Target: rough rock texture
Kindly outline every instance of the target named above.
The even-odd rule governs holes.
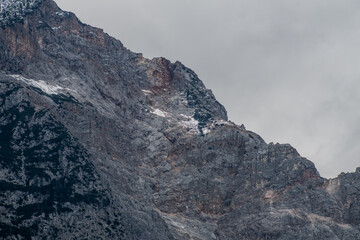
[[[30,13],[40,5],[43,1],[44,0],[1,0],[0,3],[0,26],[4,26],[23,21],[25,16]]]
[[[107,35],[101,30],[82,23],[72,13],[61,11],[52,0],[44,0],[18,17],[10,7],[1,10],[15,16],[11,21],[0,19],[0,125],[0,238],[11,239],[147,239],[360,239],[360,170],[330,180],[321,178],[311,162],[303,158],[289,145],[267,144],[256,134],[227,120],[226,111],[194,73],[179,62],[172,63],[163,58],[147,59],[126,49],[119,41]]]

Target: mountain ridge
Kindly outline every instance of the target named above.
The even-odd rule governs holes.
[[[0,141],[0,150],[9,149],[0,157],[2,190],[0,205],[0,236],[6,238],[40,238],[41,234],[49,238],[80,239],[165,239],[355,239],[359,237],[360,211],[359,170],[330,180],[321,178],[313,163],[299,155],[294,148],[286,144],[268,144],[258,135],[229,121],[225,109],[204,85],[195,73],[179,62],[172,63],[164,58],[148,59],[125,48],[122,43],[106,34],[100,29],[81,23],[74,14],[60,10],[52,0],[45,0],[20,20],[0,28],[0,126],[1,134],[7,133],[5,141]],[[89,201],[88,193],[80,186],[92,186],[88,190],[101,200],[95,202]],[[21,196],[35,188],[44,190],[35,191],[32,198],[22,202]],[[22,209],[35,209],[26,216]],[[73,219],[71,229],[66,223],[66,219]],[[82,223],[91,224],[92,228],[84,228]],[[67,178],[72,184],[61,184]],[[75,195],[79,201],[73,201]]]

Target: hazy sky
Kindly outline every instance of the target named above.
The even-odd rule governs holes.
[[[173,62],[177,60],[196,71],[207,87],[212,89],[217,98],[227,109],[230,120],[238,124],[244,124],[247,128],[259,134],[268,142],[291,143],[302,156],[306,157],[315,163],[321,175],[325,177],[335,177],[341,172],[353,171],[360,165],[360,74],[360,0],[271,0],[103,0],[99,1],[79,0],[57,0],[58,5],[65,10],[74,12],[83,22],[102,28],[111,35],[121,40],[125,46],[136,52],[141,52],[147,57],[164,56]]]

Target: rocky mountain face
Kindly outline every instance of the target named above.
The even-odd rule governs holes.
[[[194,72],[178,62],[172,63],[163,58],[146,59],[140,54],[134,53],[124,47],[121,42],[107,35],[100,29],[83,24],[74,14],[62,11],[52,0],[30,0],[26,1],[5,1],[0,11],[0,92],[0,239],[7,239],[202,239],[360,239],[360,167],[355,173],[343,174],[331,180],[322,178],[310,161],[301,157],[291,145],[268,144],[258,135],[227,120],[226,110],[205,87]]]

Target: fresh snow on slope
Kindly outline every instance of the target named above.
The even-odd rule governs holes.
[[[205,135],[211,132],[211,129],[206,127],[204,128],[202,128],[203,134]]]
[[[144,90],[144,89],[140,91],[144,92],[145,94],[149,94],[153,93],[149,90]]]
[[[151,113],[152,113],[161,117],[166,117],[165,112],[161,111],[163,110],[158,109],[154,109]]]
[[[20,75],[10,75],[10,76],[27,84],[40,89],[44,92],[51,95],[51,94],[56,95],[63,93],[64,92],[71,91],[75,92],[73,90],[66,88],[64,88],[58,85],[51,85],[42,80],[38,80],[30,79],[24,77]]]
[[[181,121],[180,124],[181,125],[186,128],[194,129],[192,130],[198,131],[198,126],[199,122],[192,117],[182,114],[181,115],[180,113],[181,117],[185,118],[185,120]]]

